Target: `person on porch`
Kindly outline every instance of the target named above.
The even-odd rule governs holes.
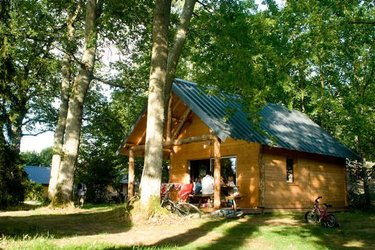
[[[209,195],[214,193],[214,179],[212,175],[210,170],[207,170],[206,175],[206,176],[202,178],[202,190],[201,190],[203,195]]]
[[[198,176],[195,181],[194,184],[194,194],[201,194],[202,186],[201,179],[203,179],[199,176]]]

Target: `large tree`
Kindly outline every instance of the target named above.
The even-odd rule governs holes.
[[[145,164],[142,176],[140,188],[141,190],[141,201],[143,205],[148,205],[153,198],[159,203],[158,198],[160,194],[162,157],[162,147],[164,120],[164,87],[166,82],[168,50],[168,27],[171,4],[171,0],[157,0],[155,4],[153,26],[153,37],[151,63],[149,86],[146,137],[145,160]]]
[[[172,82],[175,76],[176,69],[186,37],[187,29],[194,10],[196,0],[186,0],[180,16],[180,20],[173,43],[169,43],[168,31],[171,7],[171,0],[157,0],[155,4],[153,26],[153,36],[150,73],[149,85],[146,135],[145,156],[144,168],[140,185],[141,193],[141,203],[147,208],[159,204],[161,179],[162,175],[163,139],[165,108],[169,100]]]
[[[111,1],[87,1],[85,6],[80,6],[81,2],[74,1],[62,4],[66,18],[66,34],[60,42],[64,55],[63,59],[61,95],[59,117],[55,133],[55,153],[52,168],[52,175],[50,181],[50,196],[52,200],[52,205],[62,205],[70,203],[74,179],[74,173],[78,166],[77,162],[80,142],[82,138],[82,121],[85,106],[96,105],[92,102],[86,104],[85,100],[89,90],[100,91],[90,87],[93,81],[117,88],[126,89],[130,93],[134,88],[134,81],[125,77],[119,73],[123,68],[118,64],[109,64],[102,59],[104,50],[118,50],[118,54],[127,60],[126,65],[131,59],[127,52],[133,48],[144,34],[145,28],[145,23],[148,19],[149,0],[129,2],[114,0]],[[104,159],[107,150],[99,151]],[[61,3],[57,1],[59,9]],[[82,18],[83,13],[86,17]]]
[[[59,33],[60,27],[54,25],[54,12],[49,12],[45,5],[37,1],[2,1],[0,7],[0,86],[0,117],[1,135],[0,150],[2,155],[1,174],[0,179],[9,181],[0,181],[4,185],[0,189],[5,190],[14,187],[22,187],[20,174],[19,163],[20,144],[23,131],[35,125],[40,120],[48,119],[50,103],[53,98],[55,87],[54,83],[57,65],[51,52],[55,38]],[[10,183],[12,178],[19,181]],[[11,197],[5,193],[2,197]],[[35,112],[30,112],[31,106]]]
[[[71,95],[69,96],[68,111],[66,117],[66,123],[63,146],[63,157],[60,164],[57,180],[55,195],[52,200],[52,204],[57,205],[67,205],[71,203],[74,177],[74,172],[78,154],[84,102],[92,77],[94,69],[96,56],[98,33],[98,23],[102,12],[103,2],[94,0],[88,0],[85,7],[84,45],[82,57],[80,63],[80,67],[78,75],[75,78],[72,87]]]
[[[60,168],[61,158],[63,154],[63,145],[65,132],[69,98],[74,74],[74,69],[73,58],[76,52],[77,48],[75,33],[75,23],[76,23],[81,11],[81,6],[72,2],[67,2],[67,5],[62,7],[66,9],[66,26],[65,39],[62,39],[63,55],[61,73],[62,76],[60,90],[60,104],[58,113],[57,122],[55,129],[54,138],[53,155],[51,165],[51,176],[48,189],[49,198],[52,200],[55,196],[56,192],[56,187]]]

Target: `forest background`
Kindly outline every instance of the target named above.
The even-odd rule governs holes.
[[[88,1],[71,1],[33,0],[19,1],[3,0],[0,5],[0,122],[2,129],[0,136],[0,189],[1,207],[16,203],[24,198],[24,175],[22,169],[25,158],[20,158],[20,143],[23,136],[56,130],[62,99],[62,82],[68,78],[70,91],[75,77],[81,73],[85,48],[92,46],[97,49],[92,67],[86,76],[91,80],[83,104],[82,129],[79,133],[79,150],[75,173],[76,181],[83,180],[88,183],[89,190],[101,190],[127,172],[128,158],[116,155],[116,151],[141,111],[147,99],[149,77],[152,34],[153,1],[119,1],[115,0],[91,1],[98,5],[93,31],[97,35],[93,38],[87,34]],[[342,1],[338,0],[310,1],[287,1],[283,4],[271,0],[263,1],[262,9],[252,1],[221,0],[217,1],[200,1],[196,5],[176,76],[209,87],[211,92],[224,91],[243,96],[244,106],[253,116],[248,119],[257,120],[256,111],[267,102],[278,103],[305,113],[318,124],[366,160],[375,161],[375,47],[375,3],[371,1]],[[182,1],[174,1],[172,6],[170,37],[178,22]],[[92,199],[102,200],[100,192],[90,194]],[[113,50],[114,57],[109,59],[103,55]],[[139,160],[137,168],[139,177],[143,163]]]

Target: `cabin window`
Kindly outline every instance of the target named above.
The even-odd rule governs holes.
[[[286,181],[289,183],[293,183],[294,181],[294,159],[290,158],[287,158],[286,161]]]
[[[191,180],[195,180],[198,176],[203,177],[206,175],[206,170],[210,170],[213,175],[214,171],[214,158],[209,158],[211,159],[195,160],[190,161],[190,176]],[[223,180],[223,182],[228,183],[229,181],[233,181],[234,185],[236,185],[236,179],[237,175],[236,170],[236,157],[222,157],[221,160],[221,176]]]
[[[226,158],[221,158],[221,172],[222,182],[226,183],[224,184],[236,185],[236,175],[237,177],[236,168],[236,157],[224,157]],[[214,159],[212,159],[212,167],[214,164]]]

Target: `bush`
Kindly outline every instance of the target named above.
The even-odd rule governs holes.
[[[4,144],[4,141],[0,140],[0,208],[5,208],[13,205],[17,205],[24,200],[24,194],[25,190],[23,184],[25,177],[25,175],[21,168],[17,154],[17,153],[8,146]]]
[[[44,193],[44,189],[42,185],[31,181],[27,181],[25,184],[26,191],[26,195],[25,196],[26,200],[33,200],[43,202],[45,201]]]
[[[362,162],[351,161],[347,161],[348,185],[348,190],[349,206],[353,208],[360,209],[369,209],[371,204],[370,196],[369,183],[371,180],[372,172],[371,174],[371,169],[366,168]]]

